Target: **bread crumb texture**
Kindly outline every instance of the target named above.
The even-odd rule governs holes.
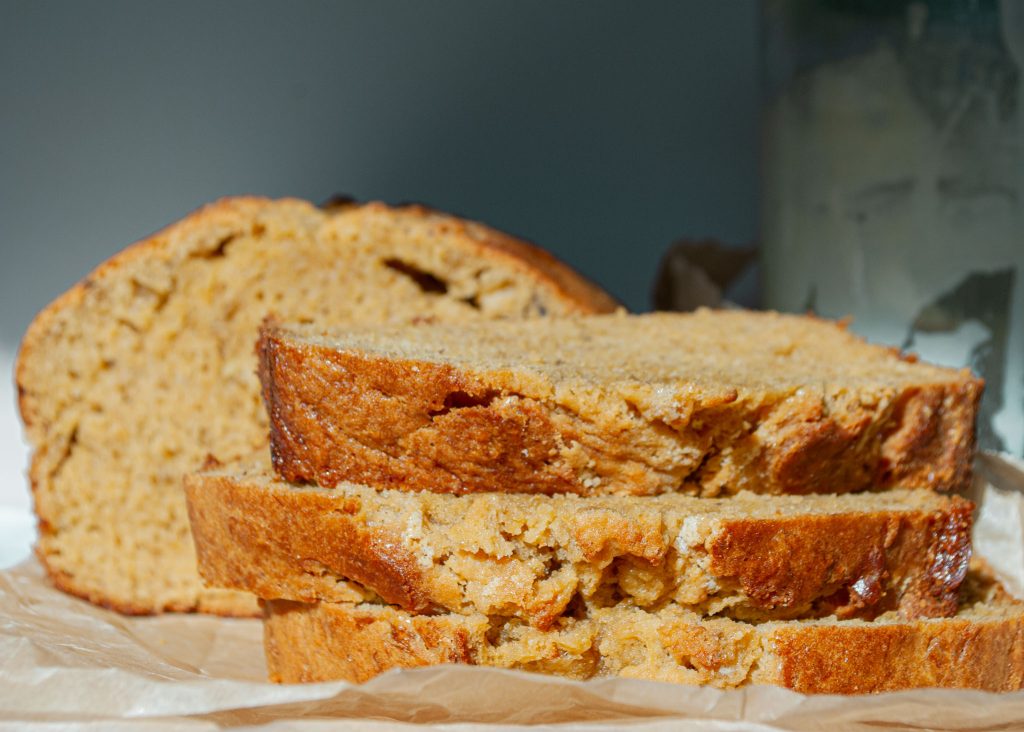
[[[93,601],[132,613],[199,610],[231,614],[255,613],[255,600],[237,593],[200,588],[181,486],[181,475],[200,467],[210,454],[225,463],[267,447],[267,420],[260,400],[253,347],[260,322],[269,315],[296,321],[371,322],[519,317],[609,311],[616,305],[609,297],[541,250],[485,227],[417,207],[349,206],[328,213],[302,201],[237,198],[216,202],[107,261],[35,318],[24,339],[16,370],[21,412],[33,452],[30,473],[40,531],[37,553],[59,587]]]

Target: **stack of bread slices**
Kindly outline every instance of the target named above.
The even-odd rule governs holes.
[[[482,225],[419,207],[342,203],[323,210],[302,201],[234,198],[215,203],[110,259],[38,315],[24,338],[17,368],[19,404],[33,452],[30,474],[41,533],[36,552],[57,587],[124,612],[201,611],[247,616],[262,599],[269,671],[277,681],[364,680],[388,668],[454,662],[523,669],[581,678],[611,674],[728,687],[770,682],[809,692],[859,692],[922,686],[1016,689],[1024,685],[1024,606],[1006,594],[971,554],[971,503],[957,496],[970,484],[980,380],[864,343],[833,322],[749,311],[625,316],[608,295],[542,250]],[[253,371],[253,341],[258,337],[259,377]]]
[[[268,670],[275,681],[365,680],[390,668],[465,662],[584,678],[612,675],[732,688],[767,682],[806,692],[855,693],[928,686],[1013,690],[1024,684],[1024,611],[971,556],[971,503],[957,496],[971,481],[975,417],[982,384],[968,373],[933,367],[860,340],[833,322],[771,313],[701,311],[693,314],[585,315],[541,319],[331,326],[268,321],[258,339],[259,374],[269,419],[270,455],[248,467],[212,465],[184,481],[200,574],[211,587],[252,592],[262,600]]]

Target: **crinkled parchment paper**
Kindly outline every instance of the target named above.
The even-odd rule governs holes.
[[[441,667],[388,673],[362,686],[334,683],[285,686],[265,683],[260,622],[199,616],[121,617],[52,590],[34,562],[0,573],[0,729],[224,729],[405,729],[420,725],[467,730],[482,725],[505,729],[521,725],[564,723],[573,729],[616,729],[735,730],[1024,729],[1024,692],[1005,694],[936,690],[893,693],[862,697],[806,696],[767,686],[732,692],[623,679],[576,682],[544,676],[475,667]],[[974,496],[981,506],[976,531],[976,552],[987,558],[1015,594],[1024,594],[1024,466],[1010,458],[984,454],[979,459],[979,475]]]

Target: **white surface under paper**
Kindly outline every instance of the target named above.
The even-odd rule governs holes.
[[[623,679],[604,679],[587,682],[485,668],[452,666],[390,672],[360,687],[341,682],[287,686],[266,683],[259,621],[176,615],[127,619],[50,589],[34,561],[0,573],[0,728],[121,729],[395,729],[421,725],[468,731],[478,724],[505,729],[518,725],[569,723],[572,729],[776,730],[985,729],[1024,729],[1024,692],[1002,694],[927,689],[862,697],[805,696],[771,686],[729,691]],[[981,506],[976,533],[977,547],[1011,588],[1024,589],[1024,474],[1019,463],[993,456],[981,456],[978,470],[999,482],[1001,490],[979,483],[976,493]]]
[[[35,520],[31,513],[31,500],[25,476],[28,450],[23,438],[22,428],[17,413],[13,369],[15,353],[9,350],[0,350],[0,569],[14,565],[29,556],[35,537]]]

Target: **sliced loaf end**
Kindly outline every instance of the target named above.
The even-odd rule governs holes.
[[[181,475],[199,468],[210,454],[226,463],[267,447],[267,420],[259,396],[253,347],[259,324],[268,316],[328,322],[371,322],[519,317],[607,311],[615,305],[610,298],[538,250],[482,226],[415,207],[354,206],[327,213],[303,201],[232,198],[214,203],[110,259],[38,315],[23,339],[16,370],[22,416],[33,452],[30,476],[39,523],[38,554],[58,587],[125,612],[207,610],[248,615],[256,609],[252,598],[204,590],[199,582],[181,487]]]

